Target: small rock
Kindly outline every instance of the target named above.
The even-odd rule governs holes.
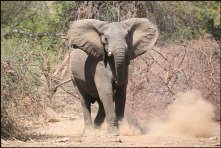
[[[70,120],[76,120],[78,118],[73,117],[69,117]]]
[[[69,139],[69,137],[64,137],[62,138],[55,141],[57,142],[67,142]]]
[[[82,140],[80,139],[78,140],[76,141],[78,142],[82,142]]]
[[[119,139],[120,140],[116,140],[116,142],[123,143],[123,141]]]
[[[59,122],[61,120],[58,119],[52,118],[47,121],[49,122]]]
[[[211,138],[207,138],[210,140],[217,140],[217,137],[209,137]]]

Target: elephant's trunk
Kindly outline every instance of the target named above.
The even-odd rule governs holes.
[[[115,69],[116,75],[117,85],[119,85],[119,86],[124,84],[124,79],[125,63],[125,51],[123,50],[118,50],[118,52],[114,53],[114,55]]]

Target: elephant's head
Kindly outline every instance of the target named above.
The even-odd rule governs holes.
[[[147,19],[141,18],[134,18],[119,22],[109,23],[93,19],[88,19],[76,21],[72,24],[70,29],[68,33],[68,43],[70,47],[82,49],[84,51],[89,55],[93,57],[98,61],[102,60],[106,63],[108,61],[113,61],[112,63],[117,82],[118,85],[122,85],[124,81],[124,74],[125,64],[129,64],[129,61],[151,49],[155,43],[158,37],[158,31],[156,27]]]

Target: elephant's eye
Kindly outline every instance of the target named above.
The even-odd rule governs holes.
[[[102,38],[102,42],[106,45],[108,44],[108,41],[107,36],[104,35]]]
[[[104,37],[104,42],[107,46],[108,45],[108,41],[107,37]]]

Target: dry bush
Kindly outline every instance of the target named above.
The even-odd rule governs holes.
[[[127,99],[128,97],[127,105],[128,105],[127,109],[139,115],[144,116],[164,116],[164,112],[168,105],[175,99],[174,94],[180,91],[184,91],[189,90],[193,88],[200,90],[204,99],[209,100],[215,107],[216,120],[220,120],[220,59],[220,53],[219,49],[220,47],[216,41],[212,39],[207,38],[203,38],[199,40],[193,40],[184,42],[182,45],[175,45],[170,47],[164,48],[156,48],[132,61],[130,67],[128,90]]]
[[[2,78],[1,87],[1,125],[2,130],[1,135],[4,137],[9,137],[24,138],[23,128],[22,125],[27,125],[35,123],[39,118],[43,118],[44,112],[43,107],[39,101],[40,99],[39,95],[36,89],[35,83],[40,83],[31,76],[24,75],[27,71],[25,62],[20,65],[13,63],[13,64],[9,61],[2,59],[1,72],[1,80]]]
[[[47,45],[50,46],[50,44],[46,43],[41,46],[39,51],[39,45],[36,44],[35,40],[22,38],[22,39],[13,38],[9,40],[1,41],[2,45],[1,74],[1,124],[2,128],[1,132],[1,136],[5,138],[10,137],[21,138],[25,138],[24,127],[28,125],[47,122],[50,119],[46,111],[46,107],[52,105],[50,102],[50,88],[53,85],[51,81],[52,77],[52,73],[53,67],[51,63],[57,58],[53,58],[53,52],[47,50]],[[58,57],[57,55],[54,56]]]

